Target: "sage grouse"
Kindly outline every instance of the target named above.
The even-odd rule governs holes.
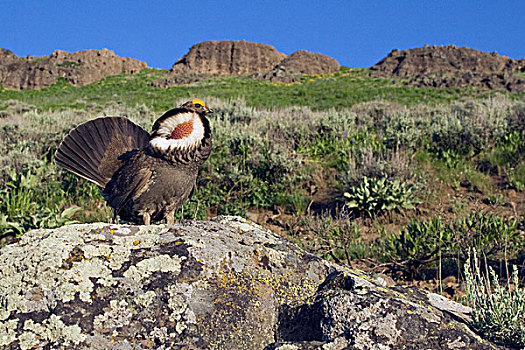
[[[123,221],[148,224],[165,219],[168,224],[174,224],[174,213],[191,196],[200,165],[209,157],[212,145],[212,137],[209,122],[205,115],[214,112],[201,100],[196,98],[168,111],[154,123],[151,134],[125,117],[102,117],[87,122],[71,130],[59,146],[56,153],[56,164],[98,185],[104,198],[114,210],[114,217],[119,216]]]

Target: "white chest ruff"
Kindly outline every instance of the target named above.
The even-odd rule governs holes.
[[[181,150],[187,150],[196,147],[201,142],[204,137],[204,126],[199,116],[195,113],[188,112],[176,115],[165,120],[161,124],[157,132],[160,135],[150,140],[150,145],[153,149],[158,151]],[[176,139],[171,138],[172,132],[180,125],[191,121],[193,129],[189,135]]]

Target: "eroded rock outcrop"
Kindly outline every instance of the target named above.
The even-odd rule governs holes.
[[[251,74],[252,78],[289,83],[299,80],[301,75],[328,74],[335,72],[340,68],[339,63],[333,58],[317,53],[313,53],[303,50],[296,51],[288,56],[278,52],[273,46],[243,41],[206,41],[193,46],[186,55],[175,63],[171,70],[171,77],[161,79],[150,84],[157,87],[166,87],[196,82],[211,76]]]
[[[340,67],[339,63],[334,59],[328,56],[303,50],[299,50],[289,55],[275,67],[270,71],[258,76],[264,80],[277,81],[288,83],[294,82],[300,80],[299,76],[304,74],[308,75],[329,74],[336,72]]]
[[[284,54],[280,53],[272,46],[264,44],[241,41],[206,41],[193,45],[188,52],[171,67],[171,72],[175,74],[234,75],[266,71],[272,68],[280,62],[286,57]]]
[[[525,78],[519,74],[525,72],[525,59],[513,59],[499,55],[495,52],[489,53],[470,48],[450,46],[427,46],[405,50],[394,50],[386,57],[371,67],[372,75],[382,77],[400,77],[406,79],[408,83],[420,86],[441,87],[461,87],[470,86],[486,88],[501,88],[515,92],[525,92]]]
[[[130,74],[137,73],[148,65],[144,62],[134,59],[117,56],[113,51],[105,49],[99,50],[88,50],[71,53],[59,50],[54,51],[50,56],[20,58],[10,51],[5,49],[0,49],[0,86],[9,89],[38,89],[52,85],[61,77],[74,86],[83,86],[98,81],[107,76],[119,74]]]
[[[190,222],[174,225],[143,226],[96,224],[74,225],[52,230],[36,230],[25,234],[18,243],[3,247],[0,252],[0,347],[4,349],[54,348],[59,349],[370,349],[426,348],[439,349],[490,349],[496,347],[476,336],[463,322],[467,308],[439,296],[413,289],[389,288],[362,273],[329,263],[307,253],[273,233],[237,217],[220,217],[210,221]]]

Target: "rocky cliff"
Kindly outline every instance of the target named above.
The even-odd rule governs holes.
[[[218,75],[235,75],[247,73],[263,72],[271,69],[287,56],[280,53],[273,47],[269,45],[242,41],[205,41],[192,46],[187,54],[186,54],[173,65],[171,72],[175,74],[195,74]]]
[[[450,45],[448,46],[428,46],[406,50],[393,50],[389,55],[370,68],[373,76],[384,77],[398,77],[406,79],[408,83],[420,86],[443,87],[458,87],[472,86],[486,88],[501,88],[515,92],[525,92],[525,76],[519,73],[525,73],[525,59],[513,59],[493,53],[484,52],[473,49]]]
[[[72,53],[59,50],[54,51],[50,56],[20,58],[7,49],[0,49],[0,86],[9,89],[38,89],[55,84],[60,76],[73,86],[83,86],[97,81],[109,75],[137,73],[142,69],[147,67],[146,63],[130,58],[119,57],[112,51],[108,49],[79,51]]]
[[[333,58],[317,53],[313,53],[303,50],[296,51],[288,56],[278,52],[273,46],[243,41],[206,41],[193,46],[186,55],[175,63],[170,71],[172,76],[151,83],[157,87],[166,87],[194,82],[214,76],[249,74],[253,77],[266,80],[290,83],[298,80],[300,75],[329,74],[337,71],[340,67],[339,63]]]
[[[382,280],[322,260],[305,252],[273,233],[237,217],[220,217],[209,221],[184,223],[175,225],[143,226],[96,224],[68,226],[52,230],[36,230],[25,234],[18,243],[3,247],[0,252],[0,348],[5,349],[306,349],[494,349],[498,347],[481,339],[466,326],[469,309],[440,296],[415,289],[389,288]]]
[[[492,89],[497,88],[519,93],[525,92],[525,59],[513,59],[493,53],[484,52],[469,48],[460,48],[452,46],[428,46],[406,50],[394,50],[386,57],[370,68],[372,77],[390,77],[403,78],[402,83],[425,87],[464,87],[469,86]],[[255,78],[289,83],[299,80],[300,75],[330,74],[338,70],[340,66],[336,60],[327,56],[302,50],[297,51],[287,56],[277,51],[273,46],[243,41],[206,41],[193,45],[188,52],[171,67],[169,76],[151,83],[155,87],[164,87],[195,82],[212,76],[250,74]],[[86,85],[97,81],[109,75],[135,73],[146,67],[146,63],[133,59],[119,57],[109,50],[91,50],[69,53],[58,50],[49,56],[20,58],[7,49],[0,49],[0,86],[9,89],[36,89],[52,85],[61,77],[71,84],[77,86]]]
[[[271,70],[262,74],[257,74],[253,76],[266,80],[283,82],[288,83],[294,82],[299,80],[301,75],[307,75],[330,74],[340,69],[340,66],[337,60],[324,55],[303,50],[299,50],[291,54],[280,62],[280,63]]]

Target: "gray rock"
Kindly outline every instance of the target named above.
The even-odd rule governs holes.
[[[3,247],[0,252],[0,348],[5,349],[28,349],[41,348],[66,349],[300,349],[309,347],[323,349],[380,349],[415,348],[488,349],[496,347],[478,338],[461,320],[469,310],[445,299],[413,289],[386,288],[363,273],[326,262],[301,250],[278,235],[237,217],[219,217],[209,221],[189,222],[171,226],[141,226],[97,224],[73,225],[51,230],[37,230],[26,233],[18,243]]]

